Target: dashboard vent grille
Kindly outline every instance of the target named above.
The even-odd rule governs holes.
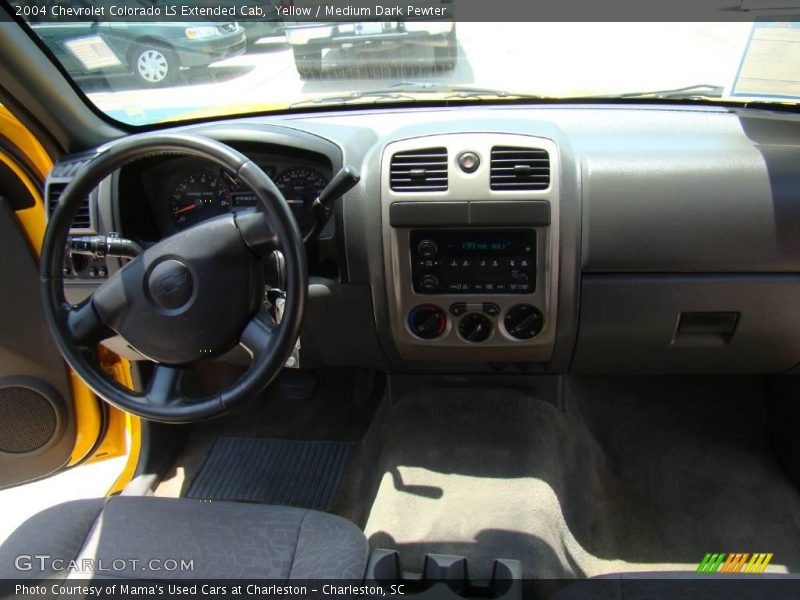
[[[494,146],[491,152],[490,185],[491,189],[497,191],[510,190],[543,190],[548,188],[550,184],[550,169],[549,156],[547,150],[504,146]]]
[[[55,210],[58,205],[60,197],[67,186],[67,182],[49,183],[47,187],[47,199],[48,217],[52,217]],[[87,198],[80,207],[71,225],[71,229],[92,229],[90,206],[89,205],[89,199]]]
[[[392,190],[400,192],[431,191],[444,191],[448,190],[447,149],[443,147],[438,147],[410,151],[398,152],[392,156],[390,171],[390,184]]]

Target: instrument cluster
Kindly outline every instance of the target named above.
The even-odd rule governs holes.
[[[161,165],[146,173],[144,184],[155,204],[154,208],[164,233],[175,233],[198,223],[234,210],[256,206],[255,194],[237,179],[234,175],[215,165],[200,160],[181,158],[167,162],[168,169]],[[310,232],[315,224],[311,204],[330,180],[331,172],[330,166],[307,160],[280,157],[269,155],[250,156],[275,183],[288,203],[303,234]]]

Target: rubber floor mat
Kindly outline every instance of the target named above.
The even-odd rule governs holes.
[[[200,499],[246,501],[299,507],[327,511],[332,509],[351,454],[351,444],[343,442],[278,440],[251,438],[220,438],[215,444],[189,490],[187,497]]]

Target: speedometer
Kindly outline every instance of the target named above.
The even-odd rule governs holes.
[[[171,194],[171,214],[174,225],[179,228],[184,228],[210,218],[226,213],[231,210],[231,193],[229,188],[219,176],[207,171],[197,171],[188,174],[176,185]]]
[[[314,217],[311,206],[313,201],[327,184],[330,180],[318,170],[308,167],[295,167],[284,171],[275,179],[275,183],[289,204],[301,231],[305,233],[311,230],[314,225]]]

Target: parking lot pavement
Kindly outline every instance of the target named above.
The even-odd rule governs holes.
[[[126,80],[114,81],[107,85],[89,84],[89,96],[100,108],[135,123],[175,117],[188,111],[215,106],[262,103],[289,105],[312,96],[343,93],[384,87],[399,81],[426,81],[478,86],[541,95],[566,96],[672,88],[696,84],[731,85],[737,71],[752,25],[747,23],[560,23],[457,23],[458,63],[452,73],[432,70],[432,48],[406,48],[383,53],[331,50],[323,56],[323,74],[319,79],[302,80],[295,69],[291,49],[279,39],[265,39],[255,51],[185,74],[180,85],[161,89],[133,89]]]

